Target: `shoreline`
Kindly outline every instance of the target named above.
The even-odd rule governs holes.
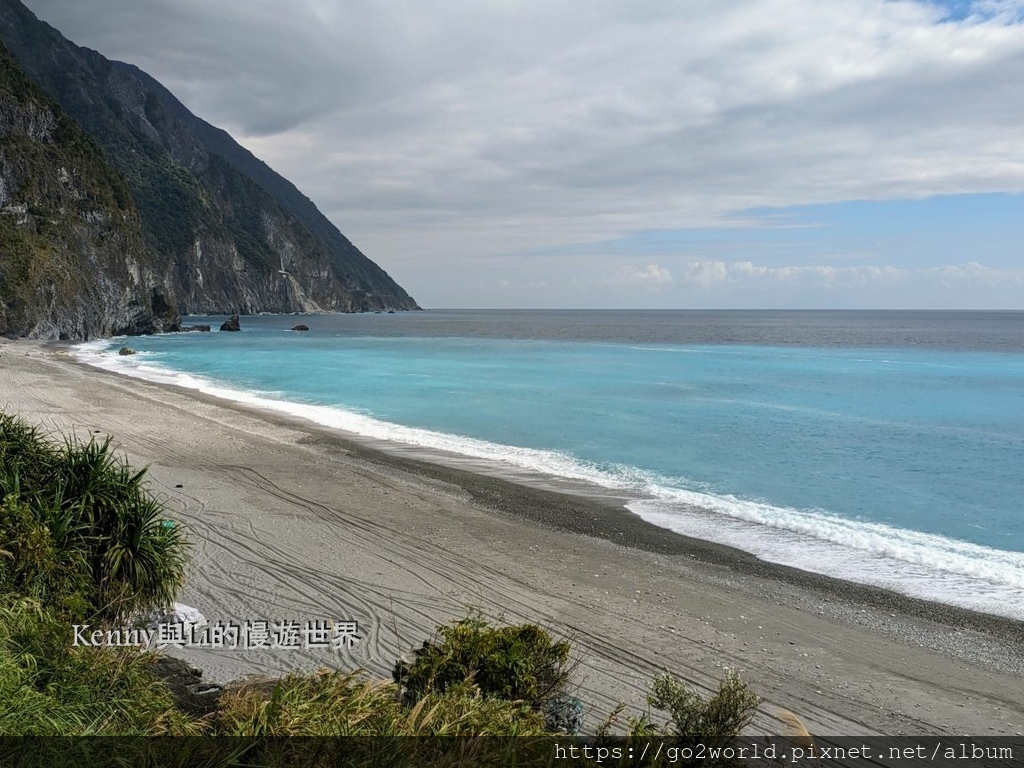
[[[329,428],[311,424],[307,427],[314,433],[309,440],[335,447],[362,460],[457,485],[469,493],[476,502],[496,512],[524,519],[554,530],[602,539],[613,544],[658,555],[687,557],[694,561],[725,569],[740,576],[777,581],[815,593],[960,628],[984,631],[1011,641],[1024,643],[1024,621],[906,595],[898,592],[766,561],[741,549],[711,541],[690,537],[645,521],[620,504],[587,495],[548,490],[426,460],[399,456],[363,444],[357,439],[330,434]]]
[[[207,393],[193,388],[137,376],[84,362],[71,351],[78,345],[72,342],[45,342],[46,347],[68,351],[75,364],[106,374],[173,389],[183,394],[310,431],[312,441],[319,439],[366,461],[409,471],[418,475],[459,485],[479,503],[501,513],[515,515],[556,530],[600,538],[617,545],[661,555],[684,556],[750,578],[772,579],[825,596],[834,597],[959,628],[985,631],[1013,642],[1024,643],[1024,620],[986,612],[765,560],[741,548],[691,536],[650,523],[626,507],[627,503],[646,497],[567,478],[547,478],[533,471],[490,467],[488,460],[453,454],[441,450],[359,435],[293,414]],[[695,507],[695,511],[716,513]]]
[[[659,669],[670,669],[697,686],[713,687],[723,667],[735,667],[772,706],[793,709],[820,733],[1015,733],[1024,730],[1024,623],[931,602],[762,561],[738,549],[689,538],[652,525],[611,500],[563,494],[379,450],[313,424],[179,387],[131,378],[78,362],[50,345],[2,341],[0,345],[0,404],[50,429],[87,428],[112,434],[133,461],[149,464],[152,481],[197,540],[196,572],[181,599],[215,618],[259,610],[309,612],[337,604],[370,619],[367,642],[349,660],[379,676],[401,651],[429,637],[434,625],[464,615],[468,604],[509,619],[536,621],[575,637],[587,663],[580,694],[598,716],[622,699],[636,710],[646,684]],[[308,668],[328,659],[189,652],[181,654],[217,677]]]

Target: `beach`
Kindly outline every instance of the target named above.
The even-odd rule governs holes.
[[[424,460],[408,450],[392,452],[288,416],[87,367],[59,346],[1,340],[0,345],[0,407],[56,433],[112,438],[133,464],[149,467],[150,489],[166,502],[169,517],[187,529],[194,560],[180,601],[201,611],[208,620],[337,620],[358,622],[360,639],[348,650],[173,649],[214,680],[341,666],[388,678],[397,657],[432,636],[436,625],[466,616],[471,608],[507,622],[537,622],[571,639],[581,661],[576,680],[592,728],[622,702],[641,710],[649,680],[666,670],[703,689],[714,688],[726,669],[735,669],[765,701],[753,731],[778,732],[772,711],[791,709],[816,733],[833,735],[964,734],[987,736],[1024,733],[1024,624],[764,563],[750,555],[655,528],[627,511],[613,498],[560,493]]]

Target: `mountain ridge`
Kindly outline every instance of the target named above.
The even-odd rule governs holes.
[[[75,45],[16,0],[0,0],[0,37],[29,79],[37,83],[62,110],[93,138],[126,185],[139,218],[145,245],[152,257],[154,285],[171,305],[188,314],[280,312],[344,312],[418,308],[416,302],[382,269],[355,247],[294,185],[232,139],[229,134],[192,114],[168,89],[134,65],[108,60],[96,51]]]
[[[97,336],[177,330],[180,317],[167,302],[154,276],[152,255],[145,246],[139,218],[125,183],[106,161],[100,148],[19,68],[4,46],[0,43],[0,334],[52,338],[89,338]]]

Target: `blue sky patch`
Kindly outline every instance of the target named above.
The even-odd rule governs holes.
[[[543,249],[543,253],[558,252],[614,253],[653,259],[679,257],[688,260],[754,261],[766,265],[788,265],[806,263],[842,265],[869,264],[912,268],[980,261],[991,267],[1024,267],[1024,194],[995,193],[939,196],[916,200],[858,201],[777,208],[750,209],[735,215],[736,226],[709,228],[639,231],[617,240],[562,248]]]

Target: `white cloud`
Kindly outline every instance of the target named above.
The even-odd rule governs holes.
[[[653,0],[639,4],[615,0],[552,0],[543,4],[441,0],[434,3],[294,0],[286,14],[271,0],[95,0],[89,3],[29,0],[27,4],[75,40],[140,65],[170,87],[199,115],[224,126],[312,197],[343,231],[428,305],[445,303],[460,270],[477,269],[515,250],[613,239],[629,231],[710,226],[742,208],[1024,189],[1024,123],[1024,30],[1021,0],[983,0],[968,19],[949,21],[938,5],[914,0]],[[891,276],[837,271],[833,273],[770,272],[764,280],[874,284]],[[667,264],[680,281],[704,290],[723,280],[716,266],[680,271]],[[636,262],[626,254],[606,274]],[[664,284],[656,271],[638,282]],[[552,256],[537,269],[555,270]]]
[[[654,264],[642,269],[622,267],[609,278],[598,269],[560,278],[564,291],[557,290],[557,280],[544,292],[530,290],[531,306],[586,305],[592,300],[604,305],[624,308],[750,308],[1024,309],[1024,268],[991,268],[976,262],[920,268],[899,268],[888,265],[835,266],[831,265],[768,266],[749,262],[704,261],[678,263],[670,268]],[[526,287],[525,283],[504,285],[513,292],[503,292],[493,305],[508,306],[508,297]]]
[[[675,306],[717,306],[741,308],[777,307],[912,308],[1024,308],[1024,268],[990,268],[976,262],[912,269],[886,265],[834,266],[830,265],[764,266],[747,261],[733,263],[715,262],[691,262],[676,269],[679,274]]]
[[[774,267],[758,266],[750,262],[740,262],[727,266],[719,262],[715,265],[722,273],[722,280],[768,280],[780,282],[803,282],[851,286],[888,285],[910,282],[931,281],[948,286],[971,284],[979,286],[989,286],[1002,284],[1024,286],[1024,268],[995,269],[975,262],[917,269],[903,269],[885,265],[871,265],[842,267],[815,265]]]
[[[657,264],[650,264],[641,269],[634,267],[623,267],[620,271],[619,275],[621,280],[628,283],[651,286],[668,284],[673,282],[672,274],[665,268]]]
[[[706,289],[713,284],[727,280],[729,276],[729,268],[725,263],[717,261],[703,261],[701,262],[692,262],[685,265],[679,279],[681,283],[698,285]]]

